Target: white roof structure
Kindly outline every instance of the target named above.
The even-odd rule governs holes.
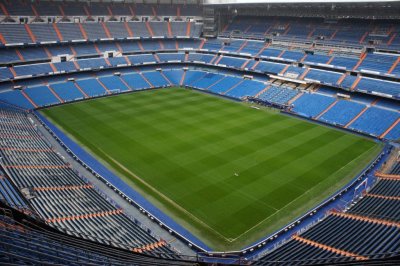
[[[390,2],[400,2],[399,0],[345,0],[293,0],[204,0],[204,4],[211,5],[216,4],[214,5],[233,4],[267,4],[272,3],[270,4],[281,3],[306,3],[304,4],[313,3],[366,3],[372,3],[377,2],[375,3]]]

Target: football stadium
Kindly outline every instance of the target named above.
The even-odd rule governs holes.
[[[0,0],[0,265],[400,265],[400,1],[346,0],[85,0]]]

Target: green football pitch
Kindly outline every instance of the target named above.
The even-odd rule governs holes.
[[[374,141],[335,129],[288,116],[266,108],[254,108],[248,104],[236,102],[200,92],[181,88],[171,88],[138,92],[55,107],[41,111],[67,133],[149,200],[215,250],[223,251],[239,249],[280,228],[320,202],[344,185],[378,154],[382,147]]]

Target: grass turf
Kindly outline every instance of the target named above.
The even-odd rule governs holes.
[[[77,141],[106,163],[130,184],[143,193],[151,201],[216,250],[238,249],[255,241],[294,219],[344,185],[364,167],[381,149],[380,145],[365,138],[291,117],[266,109],[254,109],[244,104],[185,89],[173,88],[139,92],[55,107],[42,112]]]

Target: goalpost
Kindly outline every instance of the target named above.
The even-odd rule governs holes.
[[[111,94],[117,94],[121,92],[121,90],[119,89],[112,89],[114,90],[109,90]]]
[[[366,178],[366,179],[357,186],[356,186],[354,190],[353,199],[362,196],[366,193],[368,192],[368,178]]]

